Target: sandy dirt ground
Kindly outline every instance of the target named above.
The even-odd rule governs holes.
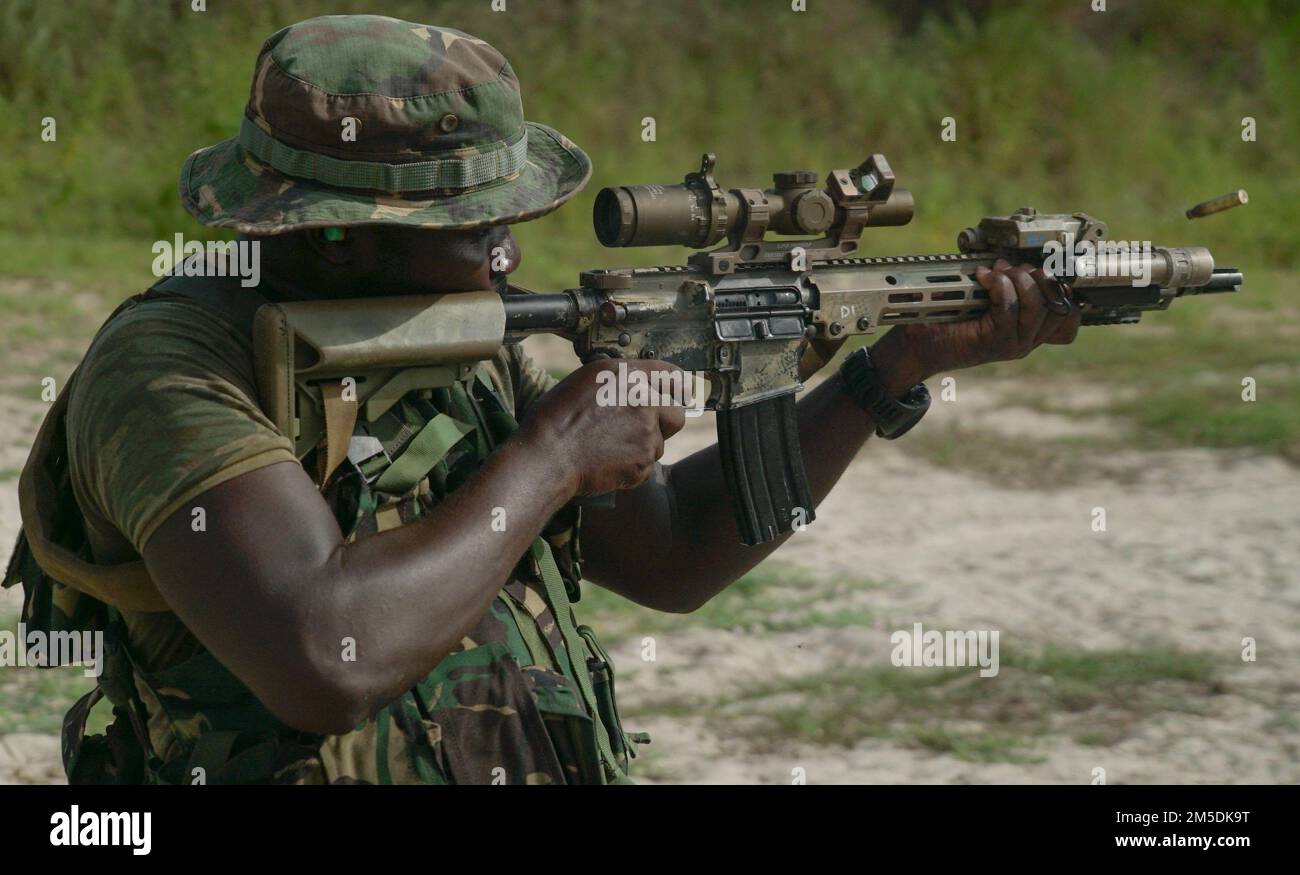
[[[656,660],[642,660],[643,637],[633,630],[610,648],[619,671],[619,701],[640,715],[626,723],[653,736],[642,777],[650,783],[789,783],[801,774],[810,783],[1088,783],[1104,768],[1107,783],[1295,782],[1300,779],[1300,680],[1300,469],[1274,456],[1250,452],[1189,449],[1099,452],[1055,441],[1122,427],[1099,418],[1053,415],[1014,405],[1020,386],[962,374],[956,402],[937,402],[921,430],[957,429],[972,442],[969,462],[937,466],[906,440],[869,442],[806,530],[797,534],[773,557],[797,585],[808,585],[808,605],[829,614],[854,609],[870,611],[871,623],[770,630],[691,628],[654,632]],[[708,708],[747,684],[812,677],[832,669],[871,670],[889,665],[890,633],[918,622],[932,628],[1000,630],[1002,647],[1029,650],[1049,645],[1080,650],[1114,650],[1155,645],[1211,654],[1228,666],[1212,691],[1199,693],[1189,708],[1157,708],[1137,717],[1108,744],[1081,743],[1067,721],[1036,736],[1028,759],[983,761],[889,737],[867,736],[846,747],[742,733],[745,712]],[[0,737],[0,783],[61,780],[55,737],[26,734]],[[0,398],[0,468],[20,468],[42,406]],[[713,418],[706,414],[670,443],[670,460],[712,441]],[[8,549],[18,525],[15,479],[0,483],[0,538]],[[1050,460],[1043,478],[1005,478],[1005,461],[1023,455]],[[1058,394],[1086,410],[1100,400],[1094,388],[1064,385]],[[835,589],[835,579],[875,580],[869,588]],[[1257,660],[1241,660],[1242,638],[1256,640]],[[1106,532],[1093,531],[1094,508],[1106,508]],[[18,607],[11,592],[0,600],[5,613]],[[697,707],[655,710],[655,704],[677,702]]]
[[[873,440],[860,454],[809,525],[774,555],[809,579],[868,575],[883,585],[848,599],[831,596],[821,607],[828,612],[862,601],[879,617],[874,628],[809,629],[764,636],[717,629],[656,636],[656,662],[644,662],[636,641],[612,654],[621,671],[620,701],[665,695],[706,702],[740,681],[814,674],[844,665],[888,666],[891,632],[922,621],[926,628],[1000,630],[1002,646],[1114,650],[1156,643],[1239,658],[1243,637],[1256,639],[1259,659],[1234,669],[1228,690],[1204,699],[1198,714],[1160,713],[1111,746],[1080,745],[1064,734],[1040,739],[1037,763],[977,762],[869,738],[846,750],[793,743],[774,753],[737,750],[716,723],[675,715],[634,721],[653,735],[655,780],[707,783],[791,782],[793,769],[803,768],[809,783],[1088,783],[1101,766],[1109,783],[1294,782],[1300,779],[1300,734],[1289,718],[1300,705],[1300,593],[1295,532],[1300,520],[1300,476],[1294,467],[1273,457],[1205,450],[1118,453],[1095,465],[1089,479],[1064,488],[1008,488],[974,470],[935,469],[898,444]],[[1053,417],[1018,409],[1003,432],[986,432],[1009,452],[1063,425]],[[934,421],[984,419],[999,392],[992,386],[932,411]],[[712,439],[710,424],[703,421],[685,438],[699,447]],[[1094,507],[1107,510],[1107,532],[1092,531]]]

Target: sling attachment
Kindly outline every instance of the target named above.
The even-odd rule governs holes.
[[[590,653],[587,662],[593,681],[593,690],[602,719],[610,733],[611,748],[616,755],[626,759],[637,755],[630,734],[624,732],[618,713],[613,666],[610,658],[597,639],[593,630],[588,625],[578,625],[577,630],[587,645]],[[648,743],[648,735],[641,733],[644,739],[641,743]]]
[[[318,449],[318,458],[322,460],[319,481],[323,486],[346,457],[357,420],[358,404],[355,398],[349,399],[344,398],[345,380],[321,384],[325,430],[322,448]]]

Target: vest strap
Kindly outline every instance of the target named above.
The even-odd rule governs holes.
[[[597,745],[603,762],[607,783],[632,783],[618,766],[592,685],[586,662],[586,643],[575,627],[572,611],[563,580],[548,542],[539,537],[533,542],[532,551],[539,564],[548,600],[565,644],[573,674],[595,726]]]
[[[45,468],[44,460],[54,454],[66,454],[62,424],[76,375],[75,369],[56,399],[40,428],[31,453],[19,480],[19,502],[23,528],[29,549],[41,570],[55,581],[121,610],[145,612],[163,612],[171,609],[148,574],[143,560],[113,565],[98,565],[88,561],[58,542],[59,487]]]
[[[380,476],[373,486],[376,490],[391,494],[404,494],[417,483],[444,458],[454,445],[471,432],[475,431],[475,427],[462,422],[445,413],[439,413],[422,427],[407,447]]]
[[[167,772],[163,779],[172,783],[191,784],[198,776],[195,770],[202,769],[202,781],[206,784],[236,784],[261,783],[274,773],[278,741],[275,737],[262,739],[234,754],[236,743],[250,739],[252,734],[237,730],[210,730],[199,735],[187,759],[178,758],[164,768]],[[182,771],[175,768],[182,760],[185,764]]]

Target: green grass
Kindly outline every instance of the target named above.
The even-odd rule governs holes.
[[[669,765],[666,761],[667,754],[661,747],[657,747],[653,741],[649,744],[638,745],[636,755],[631,764],[631,775],[634,780],[641,781],[650,781],[667,782],[671,781],[673,774]]]
[[[867,738],[880,738],[973,761],[1029,762],[1038,759],[1039,744],[1045,735],[1064,733],[1083,745],[1113,745],[1129,735],[1139,723],[1167,713],[1198,713],[1207,706],[1207,698],[1226,690],[1220,673],[1227,667],[1208,655],[1154,644],[1143,648],[1095,651],[1050,647],[1038,653],[1002,651],[999,676],[981,679],[977,669],[876,666],[834,668],[819,674],[754,685],[710,704],[705,718],[759,750],[776,751],[792,743],[850,747]],[[669,700],[642,708],[639,713],[701,715],[701,703]]]
[[[528,115],[562,129],[594,157],[596,176],[573,205],[521,232],[531,254],[525,268],[544,288],[572,282],[579,268],[610,261],[590,235],[590,198],[605,184],[679,181],[706,150],[717,152],[723,185],[765,185],[773,170],[798,165],[824,170],[859,162],[867,151],[883,151],[919,203],[913,227],[868,231],[867,246],[876,252],[950,247],[957,231],[989,210],[1007,212],[1019,205],[1087,210],[1109,221],[1115,234],[1201,241],[1244,262],[1295,264],[1292,206],[1300,189],[1296,43],[1300,20],[1292,4],[1204,0],[1190,17],[1177,0],[1150,0],[1095,15],[1083,5],[939,1],[918,6],[822,0],[807,14],[791,13],[787,4],[720,0],[706,14],[685,0],[518,0],[502,15],[483,3],[388,0],[385,14],[449,24],[482,36],[504,51],[520,76]],[[154,240],[177,232],[199,233],[177,203],[174,175],[188,152],[235,133],[260,42],[282,25],[323,12],[368,11],[369,4],[335,0],[227,0],[194,14],[185,0],[120,2],[11,0],[0,13],[0,112],[15,122],[0,131],[0,230],[53,236],[70,233]],[[1248,207],[1193,224],[1181,217],[1184,207],[1235,186],[1251,191]],[[1009,74],[1002,47],[1048,41],[1052,46],[1031,75]],[[673,249],[619,253],[641,263],[681,258]],[[1241,142],[1239,120],[1246,114],[1258,119],[1258,141]],[[40,120],[50,115],[60,124],[56,143],[40,140]],[[958,119],[957,142],[939,140],[940,119]],[[657,141],[641,142],[641,118],[658,122]],[[635,51],[653,44],[650,62]]]
[[[1151,437],[1146,443],[1153,443],[1223,447],[1255,447],[1280,451],[1296,461],[1300,461],[1300,378],[1285,377],[1263,387],[1263,396],[1252,402],[1243,401],[1240,396],[1241,385],[1224,380],[1212,391],[1185,383],[1168,384],[1162,391],[1153,389],[1138,399],[1117,403],[1113,409],[1115,413],[1128,416],[1145,429]]]
[[[1025,763],[1038,762],[1041,758],[1025,753],[1027,742],[1023,736],[996,734],[973,734],[949,731],[946,727],[917,725],[906,730],[915,744],[937,753],[946,753],[967,761],[976,762],[1002,762]]]
[[[1016,441],[1014,452],[1009,452],[1006,436],[953,425],[932,423],[907,435],[905,449],[931,465],[974,472],[1004,488],[1057,488],[1074,484],[1096,476],[1096,453],[1131,445],[1131,434],[1128,430],[1110,437],[1082,436],[1046,440]]]
[[[822,0],[807,14],[791,13],[787,4],[718,0],[706,15],[684,0],[517,0],[501,15],[484,3],[388,0],[385,14],[450,24],[483,37],[506,52],[520,76],[529,115],[564,130],[594,156],[598,168],[588,195],[549,222],[543,238],[562,260],[546,268],[550,285],[573,276],[582,250],[592,254],[586,198],[607,183],[677,181],[707,150],[716,151],[724,185],[764,184],[772,170],[797,164],[824,170],[860,160],[868,149],[885,152],[918,199],[925,235],[948,246],[957,230],[990,208],[1008,211],[1023,202],[1090,210],[1124,233],[1135,227],[1186,234],[1183,207],[1238,185],[1252,192],[1248,208],[1195,225],[1216,246],[1269,260],[1295,262],[1289,214],[1297,187],[1296,43],[1299,20],[1292,4],[1206,0],[1191,17],[1176,0],[1151,0],[1095,14],[1082,5],[938,1],[913,9],[893,4]],[[370,4],[333,0],[229,0],[193,14],[186,0],[120,2],[13,0],[0,13],[0,110],[15,123],[0,133],[0,228],[122,233],[154,239],[191,227],[176,203],[174,172],[189,151],[234,133],[260,43],[277,28],[313,14],[370,10]],[[1053,46],[1030,75],[1007,74],[1004,47],[1046,41]],[[1254,115],[1261,129],[1256,143],[1241,143],[1239,119]],[[60,122],[57,143],[41,142],[38,121],[48,115]],[[658,141],[642,143],[640,120],[649,114],[658,120]],[[958,119],[957,142],[939,140],[940,118]],[[636,52],[655,45],[651,64]]]

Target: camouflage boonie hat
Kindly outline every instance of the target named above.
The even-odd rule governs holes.
[[[464,229],[530,220],[556,208],[583,187],[591,174],[591,162],[582,150],[549,126],[524,121],[518,80],[506,59],[487,43],[459,31],[369,15],[315,17],[278,31],[262,45],[239,136],[190,154],[181,170],[180,191],[185,208],[204,224],[254,234],[272,234],[305,228],[385,223],[433,229]]]

